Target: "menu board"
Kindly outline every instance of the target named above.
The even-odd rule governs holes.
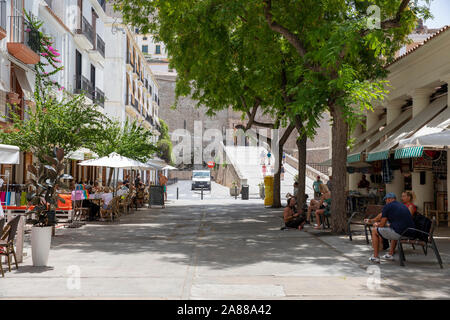
[[[163,186],[150,186],[150,193],[149,206],[155,205],[165,207],[164,198],[164,191]]]

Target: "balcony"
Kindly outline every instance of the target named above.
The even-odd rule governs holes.
[[[40,35],[38,30],[31,29],[28,25],[23,16],[10,16],[10,22],[11,30],[9,42],[7,43],[7,47],[9,54],[10,54],[22,62],[26,64],[37,64],[40,60]]]
[[[105,95],[103,91],[96,87],[95,89],[95,93],[94,102],[100,106],[104,108],[105,99]]]
[[[89,55],[91,59],[97,62],[100,62],[104,60],[105,56],[105,43],[101,37],[97,34],[96,39],[96,44],[94,48],[94,49],[89,51]]]
[[[89,23],[85,17],[83,16],[80,22],[81,23],[80,28],[76,29],[75,32],[74,39],[77,44],[81,47],[88,50],[92,50],[94,48],[95,42],[95,36],[93,28]]]
[[[85,96],[92,100],[94,100],[95,93],[94,88],[92,84],[88,79],[81,75],[77,75],[75,78],[75,86],[74,93],[77,94],[85,94]]]

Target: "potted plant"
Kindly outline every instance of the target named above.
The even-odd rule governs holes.
[[[45,160],[49,164],[41,163],[37,166],[31,165],[28,166],[28,172],[33,176],[29,180],[27,186],[31,187],[32,190],[27,199],[33,207],[28,213],[36,218],[30,220],[33,225],[31,234],[32,254],[33,266],[46,266],[47,264],[51,241],[52,230],[56,222],[55,214],[57,206],[58,200],[65,204],[65,200],[59,197],[57,193],[57,188],[65,186],[61,179],[64,177],[64,166],[63,162],[64,156],[64,152],[61,148],[54,151],[54,157],[44,156]]]
[[[239,189],[239,187],[237,181],[233,181],[232,184],[232,186],[230,188],[230,196],[238,196],[240,192]]]

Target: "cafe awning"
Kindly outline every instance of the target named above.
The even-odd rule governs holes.
[[[397,146],[402,139],[405,139],[410,137],[422,127],[446,108],[447,102],[447,97],[445,96],[434,101],[419,114],[413,118],[404,125],[373,150],[368,153],[367,160],[368,162],[387,159],[389,158],[390,151]]]
[[[409,147],[405,148],[397,149],[395,152],[395,159],[399,159],[412,158],[421,157],[423,154],[424,148],[422,147]]]
[[[0,164],[19,164],[20,162],[20,151],[19,147],[10,145],[0,144]]]
[[[349,152],[349,156],[352,156],[356,154],[360,154],[372,146],[380,140],[384,136],[388,135],[393,131],[411,118],[412,114],[412,110],[407,110],[404,112],[381,130],[380,131],[378,126],[378,132],[376,129],[374,134],[368,137],[366,142],[350,151]],[[381,121],[375,125],[370,131],[375,131],[372,129],[378,125]]]

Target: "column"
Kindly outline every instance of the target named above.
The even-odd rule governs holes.
[[[423,212],[423,206],[424,202],[434,202],[434,188],[433,175],[431,171],[425,171],[425,184],[420,184],[420,172],[412,172],[412,188],[416,195],[416,204],[418,208],[419,212]],[[421,111],[428,107],[430,96],[433,90],[428,88],[420,88],[422,89],[417,89],[412,93],[413,105],[413,118],[419,115]]]
[[[351,173],[353,174],[348,174],[348,190],[357,190],[357,185],[358,183],[361,179],[361,174],[359,173]],[[362,134],[362,126],[358,124],[352,134],[352,138],[356,138]]]
[[[401,170],[393,170],[393,179],[391,183],[386,185],[386,192],[392,192],[397,195],[398,199],[400,199],[401,194],[404,190],[404,178],[401,173]],[[389,101],[386,110],[387,114],[386,123],[389,124],[401,115],[402,111],[401,108],[406,102],[402,100],[396,100],[394,101]]]
[[[447,148],[447,199],[449,198],[450,194],[450,145],[448,145]],[[448,84],[448,87],[450,87],[450,74],[449,74],[441,78],[441,80],[442,80]],[[450,108],[450,91],[447,96],[448,98],[447,108]],[[450,219],[448,219],[448,225],[450,228]],[[448,208],[449,213],[450,212],[450,208]]]

